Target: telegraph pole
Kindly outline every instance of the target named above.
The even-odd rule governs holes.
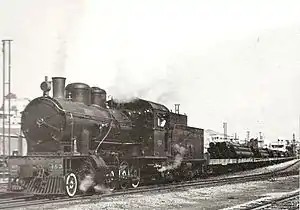
[[[11,145],[11,115],[11,96],[10,98],[11,90],[11,44],[12,40],[2,40],[3,48],[2,47],[3,59],[3,122],[2,143],[3,155],[5,158],[6,148],[6,144],[5,142],[6,136],[8,137],[8,149],[7,154],[10,155]],[[6,135],[6,122],[5,124],[6,114],[8,118],[8,122],[7,135]],[[6,111],[5,103],[6,105],[6,100],[8,100],[8,106]],[[6,49],[7,47],[8,45],[8,50]]]
[[[3,45],[2,49],[3,59],[3,113],[2,144],[3,160],[5,160],[6,152],[6,137],[8,140],[8,149],[7,153],[8,157],[9,157],[11,149],[11,44],[12,40],[2,40],[2,45]],[[10,167],[8,167],[8,174],[9,176],[8,187],[10,190]],[[7,136],[6,133],[6,114],[8,123],[7,121],[8,126],[7,131]],[[8,106],[6,111],[6,109],[6,100],[8,100]],[[5,178],[6,174],[3,174],[3,178]],[[7,47],[8,45],[8,49],[6,49]]]
[[[8,90],[9,94],[8,105],[9,108],[8,109],[9,114],[8,123],[9,127],[8,132],[9,139],[8,146],[8,151],[9,151],[8,155],[12,154],[11,153],[11,132],[10,134],[11,130],[11,42],[13,40],[8,41],[8,74],[9,72],[8,81]]]
[[[6,68],[5,70],[6,65],[5,62],[6,60],[4,54],[5,56],[5,43],[6,42],[2,41],[3,45],[2,49],[3,59],[3,101],[2,110],[3,108],[2,121],[2,152],[3,158],[4,160],[5,152],[5,122],[6,118],[5,117],[5,105],[6,83]]]

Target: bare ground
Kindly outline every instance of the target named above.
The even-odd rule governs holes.
[[[249,201],[258,199],[268,195],[271,193],[279,193],[292,191],[299,188],[299,175],[295,176],[283,177],[263,181],[259,181],[236,184],[231,184],[219,186],[204,188],[191,187],[179,190],[166,192],[151,192],[132,195],[126,195],[114,197],[101,198],[99,201],[85,204],[78,202],[55,204],[49,204],[42,206],[26,208],[24,209],[50,209],[65,210],[78,209],[82,210],[91,209],[107,209],[111,210],[122,209],[142,209],[149,210],[155,209],[159,210],[166,209],[182,209],[186,210],[203,209],[210,209],[214,210],[228,207],[248,202]],[[272,166],[259,169],[256,169],[252,172],[246,171],[234,175],[239,175],[245,173],[250,174],[254,174],[276,169],[276,166]],[[300,162],[289,170],[299,170]],[[283,164],[278,164],[277,169],[287,165],[287,163]]]
[[[258,181],[245,183],[220,186],[205,188],[189,188],[181,190],[177,190],[172,192],[158,193],[153,192],[134,195],[128,195],[101,199],[101,201],[87,204],[62,204],[54,206],[45,205],[43,209],[56,208],[54,209],[65,210],[78,209],[82,210],[93,209],[105,209],[109,210],[124,209],[141,209],[150,210],[154,209],[158,210],[171,209],[182,209],[186,210],[203,209],[212,209],[212,210],[224,208],[240,204],[266,196],[268,196],[273,193],[279,193],[292,191],[299,188],[299,176],[294,176],[277,178],[274,180]]]

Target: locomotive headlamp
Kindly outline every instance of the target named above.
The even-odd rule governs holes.
[[[49,81],[45,81],[41,83],[40,87],[42,91],[47,92],[45,91],[50,91],[51,89],[51,83]]]
[[[40,87],[43,92],[43,96],[48,96],[49,94],[50,89],[51,91],[51,83],[52,82],[48,81],[48,77],[46,75],[45,79],[46,80],[42,82],[40,86]]]

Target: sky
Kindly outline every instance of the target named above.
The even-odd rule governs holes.
[[[98,86],[107,90],[108,94],[123,100],[129,100],[136,96],[161,103],[174,110],[174,103],[180,103],[180,111],[189,115],[189,125],[223,132],[222,123],[227,121],[229,134],[237,133],[240,138],[245,138],[247,129],[254,138],[261,131],[267,140],[275,141],[279,138],[291,139],[294,132],[299,137],[300,91],[300,1],[254,0],[212,0],[208,1],[194,0],[150,1],[142,0],[115,1],[87,0],[0,0],[0,39],[13,39],[12,50],[12,91],[19,97],[32,98],[43,95],[39,87],[45,76],[66,76],[68,82],[84,82],[92,86]]]

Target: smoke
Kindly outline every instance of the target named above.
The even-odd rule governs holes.
[[[149,100],[155,101],[160,103],[164,103],[173,102],[179,99],[181,94],[180,89],[182,85],[184,77],[180,77],[179,71],[180,67],[179,66],[178,70],[168,65],[167,61],[157,57],[160,55],[152,55],[147,58],[142,59],[137,53],[140,54],[139,49],[136,49],[132,52],[129,50],[128,54],[133,53],[134,56],[126,58],[126,55],[122,55],[126,61],[117,64],[116,68],[116,72],[113,79],[111,83],[108,87],[109,92],[111,93],[116,100],[125,101],[130,101],[136,98],[143,98]],[[153,64],[152,61],[158,62],[160,63]],[[150,47],[148,51],[154,51]]]
[[[58,36],[57,41],[57,48],[58,48],[55,54],[54,66],[54,70],[56,76],[58,74],[60,75],[64,75],[65,71],[65,65],[67,57],[67,37],[65,36]]]
[[[164,171],[177,169],[181,164],[184,157],[185,151],[186,153],[186,148],[178,145],[179,144],[175,144],[174,146],[173,144],[173,149],[177,154],[175,156],[174,160],[172,164],[165,166],[161,166],[163,167],[157,170],[160,172],[164,172]]]
[[[71,54],[67,61],[67,76],[69,80],[85,82],[91,86],[95,85],[105,89],[116,101],[131,101],[137,98],[142,98],[165,104],[169,102],[173,104],[174,101],[178,101],[182,93],[180,90],[184,83],[186,77],[182,74],[186,70],[184,65],[178,64],[177,60],[176,49],[170,56],[169,49],[173,43],[170,43],[169,38],[163,27],[159,35],[151,36],[151,32],[157,31],[155,24],[161,25],[161,19],[155,16],[154,19],[145,20],[145,24],[140,29],[136,17],[138,11],[133,11],[134,15],[127,20],[120,19],[120,15],[125,11],[116,11],[120,6],[109,8],[113,5],[100,3],[99,1],[90,1],[87,5],[87,9],[77,33],[77,38],[68,49],[68,54]],[[144,8],[144,4],[138,5]],[[144,14],[142,18],[148,18]],[[163,16],[162,12],[159,17]]]
[[[68,41],[67,52],[66,77],[73,82],[84,82],[92,86],[98,86],[104,89],[116,99],[129,101],[137,97],[162,103],[169,107],[174,103],[180,103],[182,108],[189,116],[189,125],[197,127],[204,127],[214,129],[220,129],[221,122],[225,120],[230,124],[232,131],[244,133],[246,127],[254,133],[261,129],[256,127],[257,120],[271,118],[268,130],[282,130],[278,121],[283,116],[275,116],[271,113],[286,113],[273,111],[279,108],[273,105],[294,99],[288,94],[284,95],[285,100],[281,100],[277,93],[283,93],[282,88],[288,93],[292,93],[292,86],[287,84],[298,84],[292,80],[298,76],[297,65],[297,53],[286,54],[299,40],[296,27],[279,28],[295,21],[297,7],[290,4],[278,4],[270,9],[269,2],[258,6],[250,1],[246,4],[224,3],[221,7],[211,3],[201,3],[185,4],[181,2],[175,2],[171,8],[169,3],[146,3],[141,1],[112,3],[102,1],[86,1],[87,10],[71,45]],[[291,108],[287,108],[286,122],[297,112],[297,100]],[[236,117],[236,112],[249,114],[243,114]],[[283,79],[283,74],[292,76]],[[254,12],[262,15],[253,17]],[[278,29],[272,31],[274,27]]]
[[[95,185],[94,178],[94,176],[90,174],[89,174],[87,175],[86,175],[82,181],[80,183],[79,190],[83,192],[84,192],[88,191],[89,188]]]
[[[109,95],[108,98],[109,101],[111,99],[115,102],[120,103],[124,103],[133,102],[137,100],[137,97],[131,96],[130,95],[121,97],[115,96],[113,96]]]
[[[72,38],[74,34],[75,25],[79,22],[81,16],[81,12],[82,8],[80,8],[81,4],[64,4],[61,6],[63,7],[56,10],[56,14],[57,22],[56,20],[57,26],[57,30],[55,40],[55,50],[53,64],[54,72],[53,72],[55,76],[65,76],[66,64],[66,62],[68,58],[68,47]]]
[[[105,186],[101,184],[96,185],[94,181],[94,175],[90,174],[89,174],[84,177],[84,179],[80,182],[79,189],[79,190],[83,192],[87,192],[92,186],[97,193],[102,193],[107,194],[111,193],[111,190]]]
[[[147,79],[142,79],[139,81],[132,81],[132,78],[136,76],[137,77],[137,73],[130,73],[130,71],[118,70],[114,80],[112,83],[113,85],[108,88],[110,92],[113,96],[115,100],[125,102],[132,101],[137,98],[141,98],[165,104],[169,102],[174,102],[180,98],[180,93],[179,89],[180,81],[173,75],[168,75],[170,74],[165,75],[163,74],[155,76],[151,72],[143,71],[143,76],[138,76],[143,78],[144,75]]]
[[[98,185],[94,186],[95,191],[99,193],[99,192],[105,194],[111,194],[112,192],[110,189],[103,185]]]

